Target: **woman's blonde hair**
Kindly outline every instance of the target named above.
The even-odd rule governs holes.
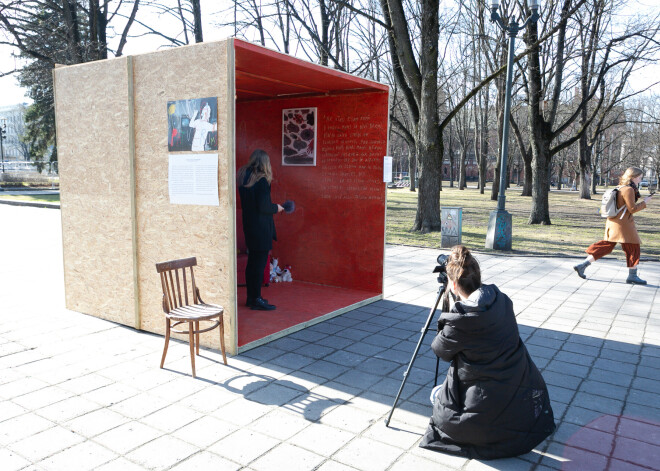
[[[237,177],[238,185],[247,188],[251,187],[262,178],[265,178],[269,184],[272,182],[272,170],[269,157],[267,153],[260,149],[256,149],[251,155],[247,164],[239,169]],[[251,170],[248,180],[243,185],[247,171]]]
[[[619,185],[625,186],[630,184],[631,180],[641,175],[643,175],[643,171],[639,168],[635,167],[628,167],[619,180]]]
[[[462,245],[457,245],[452,247],[446,269],[448,277],[457,283],[462,292],[468,295],[481,287],[481,278],[480,267],[477,261],[466,247]]]

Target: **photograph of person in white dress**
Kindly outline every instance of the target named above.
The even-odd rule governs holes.
[[[170,101],[167,106],[168,114],[168,151],[209,151],[218,149],[217,134],[217,116],[217,97]]]

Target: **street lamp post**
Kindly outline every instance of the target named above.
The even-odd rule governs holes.
[[[4,154],[4,144],[3,142],[6,138],[6,118],[2,117],[0,117],[0,153],[2,164],[2,173],[5,173]]]
[[[520,25],[514,16],[506,25],[498,12],[501,0],[491,0],[491,22],[495,22],[509,37],[507,74],[506,81],[504,114],[500,170],[500,177],[497,209],[491,212],[486,239],[486,248],[498,250],[511,250],[512,240],[512,217],[505,209],[505,193],[506,187],[510,108],[512,81],[515,47],[515,39],[519,31],[524,29],[528,23],[537,21],[539,17],[538,11],[539,7],[539,0],[528,0],[532,14]]]

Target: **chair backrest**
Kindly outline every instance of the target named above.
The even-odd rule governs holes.
[[[163,310],[167,313],[179,307],[198,303],[198,291],[195,282],[193,266],[197,266],[196,257],[163,262],[155,264],[157,271],[160,275],[163,293]],[[189,279],[186,275],[186,269],[189,269]],[[190,286],[191,297],[188,296]]]

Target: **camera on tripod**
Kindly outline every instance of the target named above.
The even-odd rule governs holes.
[[[446,269],[449,258],[447,255],[442,254],[437,257],[437,265],[433,271],[433,273],[439,273],[437,279],[438,283],[446,286],[448,279]]]

